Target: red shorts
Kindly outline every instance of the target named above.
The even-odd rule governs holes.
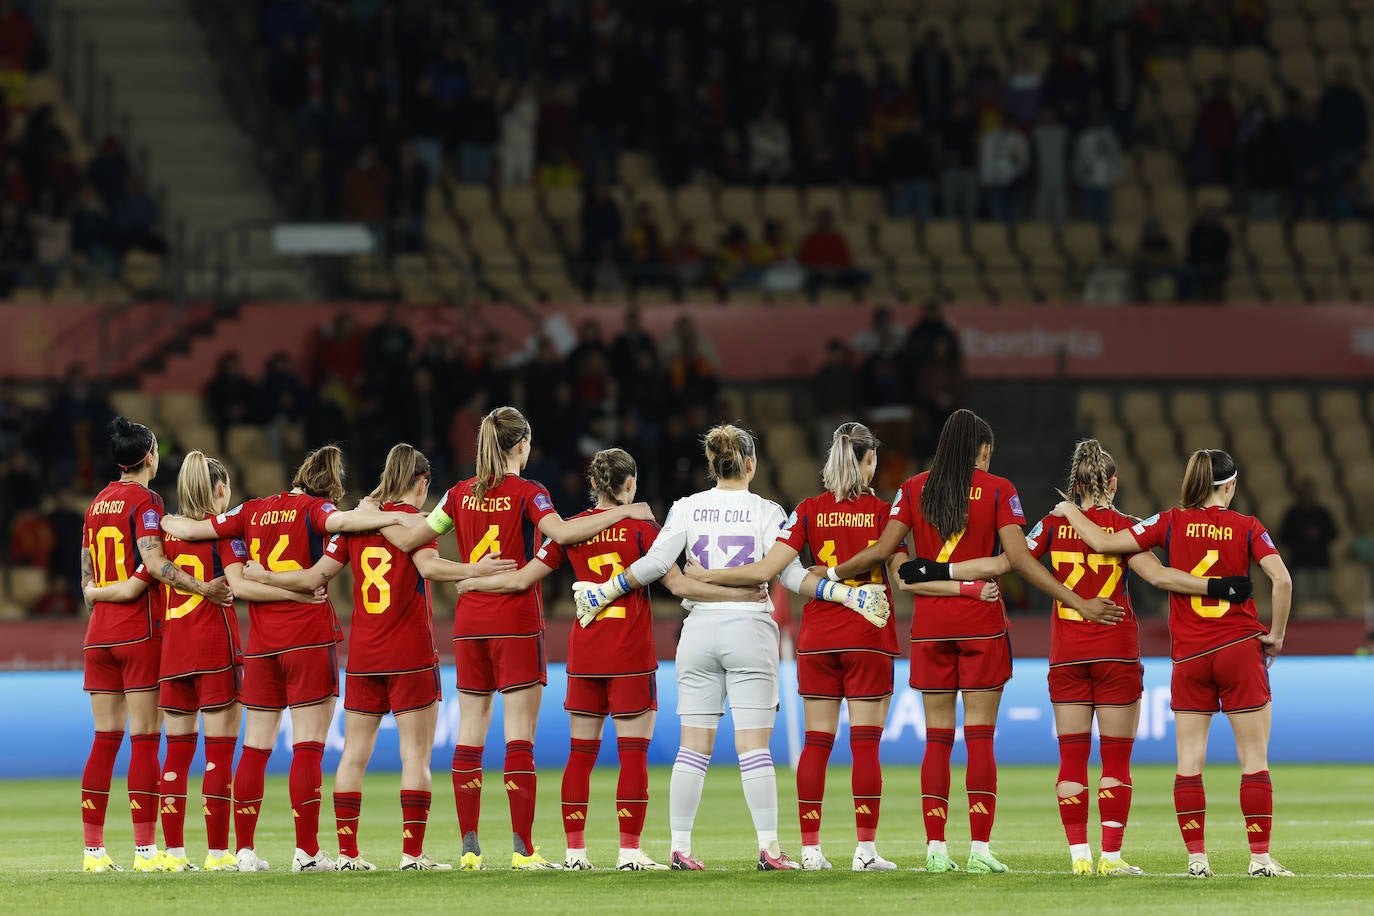
[[[918,691],[941,692],[993,690],[1002,688],[1012,676],[1012,662],[1009,637],[1005,634],[994,638],[927,641],[912,641],[911,648],[910,686]]]
[[[894,659],[883,653],[868,651],[801,653],[797,657],[798,693],[805,698],[828,699],[879,699],[892,696],[894,681]]]
[[[193,714],[201,710],[214,710],[222,708],[238,701],[242,684],[242,667],[235,666],[221,671],[188,675],[163,679],[160,684],[159,708],[179,712]]]
[[[439,669],[435,667],[413,672],[386,675],[346,674],[345,709],[350,712],[380,716],[389,713],[398,714],[426,708],[442,699],[442,692]]]
[[[456,687],[461,692],[487,694],[498,691],[502,692],[547,683],[547,677],[542,634],[530,637],[497,637],[454,640],[454,652],[457,671]]]
[[[1124,707],[1136,703],[1143,694],[1143,665],[1138,661],[1099,661],[1097,662],[1061,664],[1050,668],[1048,675],[1049,696],[1053,704],[1089,705],[1096,707]]]
[[[629,717],[657,709],[656,674],[649,674],[612,677],[591,677],[568,675],[567,690],[564,707],[567,712],[594,716]]]
[[[1174,663],[1171,681],[1171,709],[1176,712],[1214,713],[1219,710],[1226,713],[1241,712],[1258,709],[1270,702],[1271,692],[1262,644],[1256,639],[1247,639],[1199,657]]]
[[[110,647],[88,647],[83,652],[84,690],[91,693],[122,693],[157,689],[161,656],[160,638],[152,638],[133,643]]]
[[[338,695],[339,677],[335,645],[297,649],[270,656],[248,657],[245,661],[241,700],[245,707],[276,710],[291,707],[312,705]]]

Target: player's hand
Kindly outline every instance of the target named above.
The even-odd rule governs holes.
[[[369,495],[359,500],[357,508],[373,510],[380,510],[380,501]]]
[[[326,586],[320,586],[310,592],[306,592],[296,593],[298,596],[296,600],[305,604],[323,604],[328,598]]]
[[[1075,609],[1086,620],[1106,625],[1114,625],[1124,619],[1125,613],[1122,608],[1109,599],[1095,598],[1081,602]]]
[[[496,552],[484,556],[474,564],[473,576],[478,577],[508,572],[515,570],[517,565],[515,561],[503,559]]]
[[[813,565],[806,570],[821,579],[828,579],[828,575],[830,567],[823,565]]]
[[[998,583],[994,580],[988,580],[983,583],[978,599],[985,602],[994,603],[1000,599],[1000,588]]]
[[[648,503],[642,502],[637,502],[629,505],[626,518],[644,521],[654,521],[654,515],[651,507]]]
[[[234,598],[231,588],[224,577],[220,576],[208,583],[206,598],[215,604],[223,606],[227,606],[233,603]]]
[[[259,563],[253,560],[249,560],[243,564],[243,576],[250,581],[262,584],[269,584],[268,573],[266,569]]]
[[[1050,513],[1052,516],[1063,517],[1067,517],[1067,509],[1073,505],[1066,500],[1062,500],[1054,506]]]
[[[844,600],[844,604],[861,615],[870,623],[880,629],[886,625],[891,615],[891,610],[886,590],[882,585],[870,584],[850,589]]]
[[[1229,576],[1208,579],[1207,594],[1209,598],[1224,600],[1234,603],[1242,603],[1249,599],[1253,593],[1253,581],[1247,576]]]
[[[753,586],[725,587],[731,596],[728,600],[749,603],[760,603],[768,600],[769,592],[766,583]]]
[[[576,611],[576,618],[579,625],[584,628],[588,627],[599,615],[601,611],[589,607],[585,608],[578,604]]]
[[[946,581],[951,578],[948,563],[942,563],[925,558],[918,557],[902,564],[898,571],[903,582],[910,584],[938,581]]]
[[[579,623],[585,615],[593,618],[612,603],[619,595],[608,594],[606,586],[610,583],[597,583],[578,581],[573,584],[574,599]]]
[[[88,609],[92,609],[95,602],[93,595],[96,587],[93,580],[85,584],[82,589],[83,599]]]
[[[708,580],[709,571],[699,561],[694,555],[689,554],[683,571],[686,576],[695,580],[704,582]]]
[[[1281,652],[1283,647],[1284,641],[1283,635],[1279,635],[1271,632],[1260,637],[1260,641],[1263,647],[1265,658],[1265,666],[1269,667]]]

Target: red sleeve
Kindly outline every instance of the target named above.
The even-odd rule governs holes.
[[[540,521],[545,517],[552,514],[556,514],[551,498],[546,488],[541,484],[531,481],[530,484],[533,491],[532,498],[525,500],[525,513],[530,522],[537,527]]]
[[[1027,536],[1027,548],[1036,559],[1041,559],[1048,552],[1053,536],[1054,527],[1063,520],[1055,516],[1047,516],[1036,525]]]
[[[350,555],[349,544],[349,538],[336,534],[331,537],[324,548],[323,555],[344,564],[348,563]]]
[[[811,513],[810,500],[807,499],[797,506],[787,520],[776,542],[783,543],[800,553],[807,540],[807,533],[809,525],[809,518]]]
[[[329,533],[326,527],[326,519],[339,509],[333,502],[322,500],[312,505],[309,516],[311,530],[322,536],[327,536]]]
[[[222,538],[242,538],[244,534],[244,503],[228,512],[211,518],[211,522],[217,534]]]
[[[153,584],[155,580],[146,568],[144,564],[140,563],[137,567],[132,578],[151,584]]]
[[[1008,481],[1003,480],[1007,488],[1005,494],[999,492],[999,500],[996,509],[996,526],[999,530],[1004,527],[1011,525],[1025,527],[1026,520],[1018,494]]]
[[[546,538],[534,557],[551,569],[556,570],[565,562],[566,557],[564,548],[551,539]]]
[[[222,539],[216,542],[216,548],[221,565],[225,569],[233,565],[245,563],[249,557],[246,545],[242,539],[233,538],[231,539]]]
[[[1173,511],[1169,510],[1155,515],[1141,521],[1129,529],[1141,550],[1147,550],[1164,545],[1166,536],[1172,521]]]
[[[161,502],[154,494],[150,494],[140,501],[135,511],[136,516],[134,520],[136,541],[145,537],[156,537],[160,540],[162,535],[161,526],[161,520],[163,513]]]
[[[1258,519],[1251,519],[1250,550],[1252,559],[1257,563],[1267,557],[1278,553],[1272,538]]]
[[[914,528],[913,511],[915,511],[912,506],[913,498],[909,488],[909,482],[903,482],[897,493],[889,513],[889,520],[899,521],[910,529]]]

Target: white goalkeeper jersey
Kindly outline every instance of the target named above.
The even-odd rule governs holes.
[[[660,533],[643,560],[663,568],[673,563],[685,552],[709,569],[741,566],[756,562],[766,555],[781,533],[787,515],[779,505],[746,490],[729,490],[715,488],[677,500],[671,508]],[[714,611],[738,613],[771,613],[771,602],[699,602],[685,600],[681,603],[689,611]]]

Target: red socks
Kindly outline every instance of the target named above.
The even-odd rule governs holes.
[[[1175,775],[1174,796],[1177,819],[1188,853],[1205,853],[1205,817],[1206,801],[1201,774],[1192,776]]]
[[[1074,733],[1059,736],[1060,764],[1057,783],[1077,783],[1085,787],[1072,796],[1065,796],[1057,792],[1060,815],[1068,843],[1072,845],[1082,845],[1088,843],[1087,834],[1089,816],[1087,783],[1088,779],[1088,764],[1091,746],[1091,733]]]
[[[1251,853],[1257,855],[1269,853],[1272,819],[1273,793],[1269,770],[1242,775],[1240,787],[1240,806],[1246,829]]]
[[[337,792],[333,792],[333,805],[335,814],[339,854],[355,859],[359,854],[357,837],[362,797],[360,792]]]
[[[399,793],[403,820],[403,854],[416,857],[422,855],[429,811],[431,806],[432,793],[427,791],[403,790]]]
[[[523,855],[533,855],[532,828],[536,798],[537,781],[532,750],[532,741],[507,741],[504,773],[513,833],[517,844],[523,844],[523,850],[517,849]]]
[[[803,846],[819,846],[819,839],[826,772],[834,741],[834,735],[825,732],[807,731],[797,768],[796,777],[801,838]]]
[[[188,735],[169,735],[167,739],[167,753],[160,784],[161,798],[161,819],[164,841],[167,848],[184,848],[184,830],[188,784],[188,771],[192,763],[198,743],[198,735],[193,733]]]
[[[1098,806],[1102,829],[1102,852],[1120,852],[1131,805],[1133,792],[1130,769],[1130,761],[1134,739],[1101,736],[1099,740],[1102,763],[1102,779],[1112,778],[1120,782],[1118,786],[1104,786],[1099,783]]]
[[[639,849],[646,814],[649,794],[648,781],[647,752],[650,742],[648,738],[619,738],[617,744],[620,767],[616,798],[621,849]]]
[[[158,793],[159,771],[158,754],[160,747],[161,733],[131,736],[131,753],[127,777],[135,846],[151,846],[156,844],[158,809]]]
[[[296,846],[307,855],[313,857],[319,853],[318,837],[321,800],[323,742],[300,742],[293,745],[293,754],[289,776],[289,793],[295,826]]]
[[[927,728],[926,745],[922,761],[921,774],[922,808],[927,840],[944,842],[945,838],[945,827],[948,817],[948,801],[950,786],[950,760],[954,738],[954,729]]]
[[[882,789],[882,774],[879,751],[883,728],[876,726],[850,726],[850,744],[852,760],[852,771],[851,784],[855,810],[856,834],[858,842],[871,842],[875,841],[880,812]]]
[[[964,734],[968,757],[966,784],[969,806],[970,835],[973,842],[989,842],[995,816],[997,781],[997,774],[993,743],[994,726],[964,726]]]
[[[82,779],[81,806],[85,846],[94,848],[104,846],[104,826],[114,765],[124,737],[124,732],[99,732],[95,734]]]
[[[206,766],[202,784],[203,807],[205,814],[208,848],[214,850],[229,850],[229,822],[232,803],[232,779],[234,751],[237,739],[233,737],[205,737]]]
[[[465,841],[470,833],[475,837],[479,825],[482,782],[482,765],[483,747],[456,745],[454,751],[451,771],[455,797],[456,810],[461,834]]]
[[[234,823],[236,842],[239,849],[253,848],[255,829],[263,799],[266,767],[272,752],[271,748],[263,749],[244,745],[234,776],[233,792],[234,804]]]
[[[570,753],[563,775],[561,793],[563,825],[565,830],[567,847],[573,849],[585,849],[585,832],[588,804],[590,778],[601,744],[599,739],[589,740],[572,738],[570,748]],[[508,743],[507,772],[511,769],[511,751]],[[512,798],[512,816],[514,825],[515,803]]]

